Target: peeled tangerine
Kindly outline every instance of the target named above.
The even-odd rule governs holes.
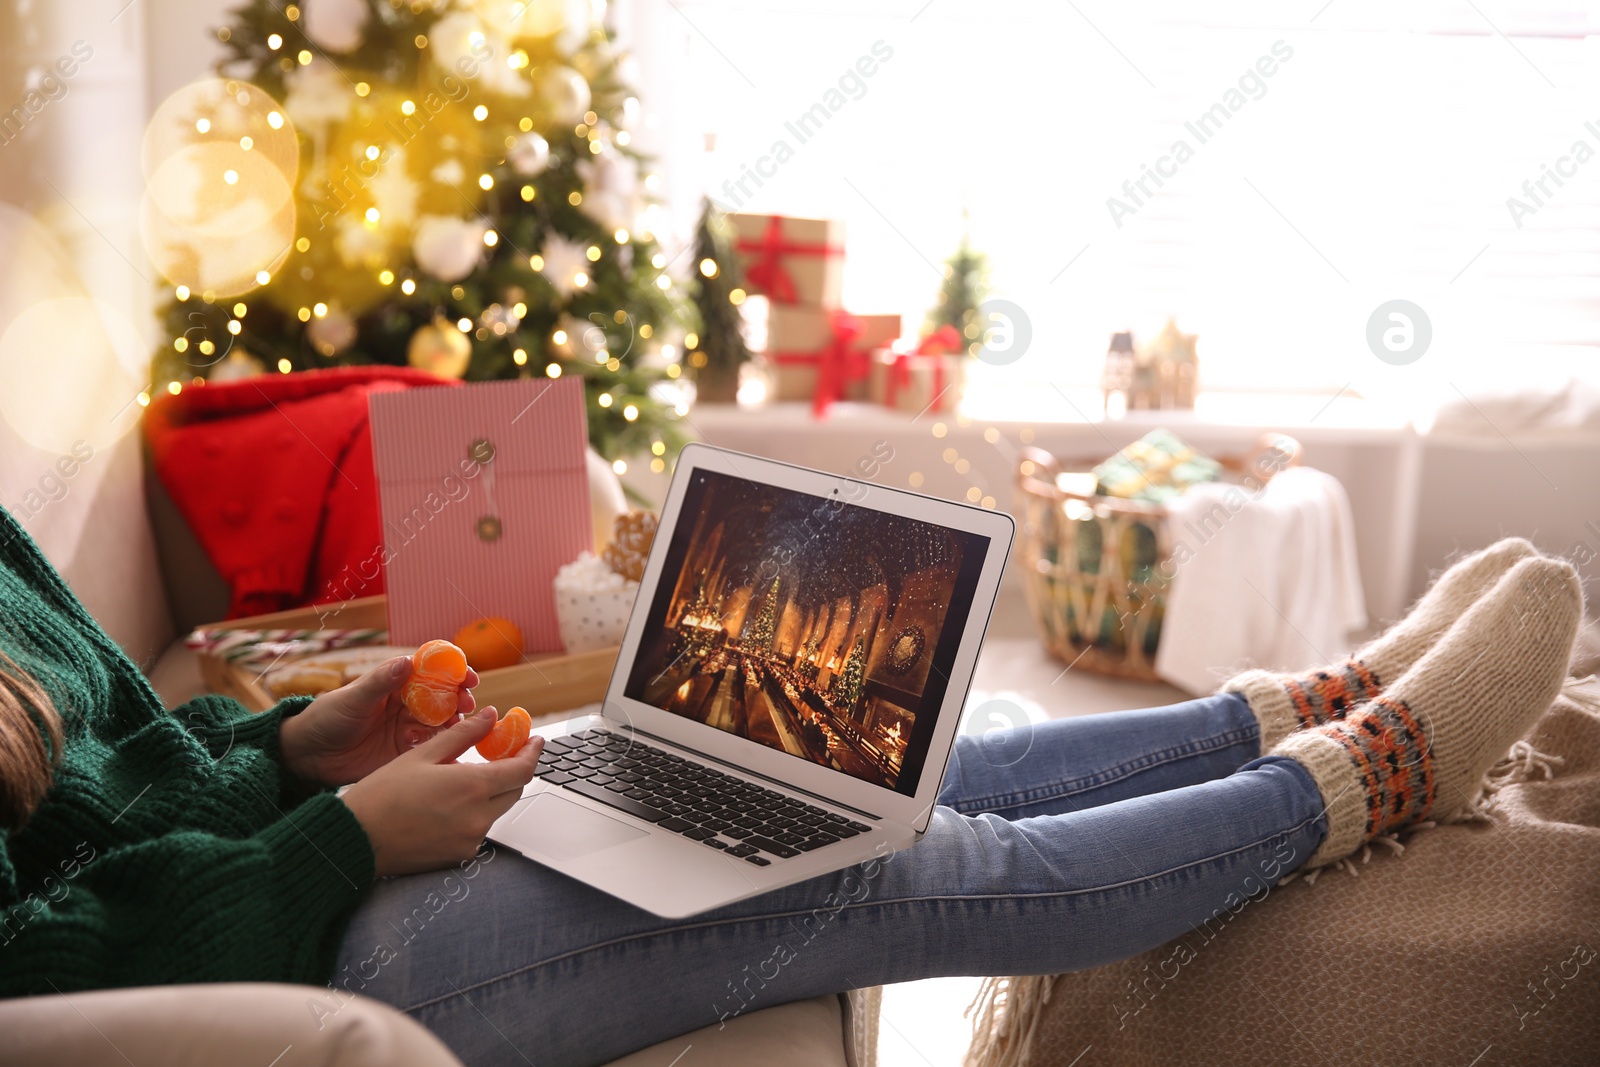
[[[521,706],[514,706],[505,713],[487,736],[476,745],[477,751],[486,759],[492,761],[509,757],[519,751],[530,737],[532,724],[531,715]]]
[[[419,647],[412,657],[413,670],[401,693],[402,701],[418,721],[429,726],[441,725],[457,713],[459,705],[458,691],[465,679],[468,667],[466,656],[460,648],[448,641],[432,640]]]

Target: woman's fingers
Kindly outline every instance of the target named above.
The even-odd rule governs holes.
[[[411,750],[407,755],[431,763],[441,764],[453,761],[486,736],[493,727],[497,718],[493,707],[489,706],[463,718],[452,726],[441,730],[426,741]]]
[[[410,657],[396,657],[381,663],[344,687],[350,698],[360,706],[382,706],[390,694],[398,693],[411,672]]]
[[[513,801],[533,778],[537,763],[544,746],[544,738],[535,734],[517,753],[509,757],[483,765],[481,772],[490,784],[491,793],[498,799],[509,795]]]

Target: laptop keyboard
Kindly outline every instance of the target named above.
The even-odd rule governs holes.
[[[758,866],[793,857],[869,831],[872,827],[608,730],[595,727],[546,741],[536,774],[544,781],[577,793]]]

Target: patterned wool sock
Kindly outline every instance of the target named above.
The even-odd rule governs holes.
[[[1385,685],[1397,679],[1431,647],[1473,603],[1517,563],[1538,553],[1524,538],[1508,538],[1461,560],[1446,570],[1404,618],[1352,656],[1329,667],[1295,674],[1253,670],[1240,674],[1224,684],[1221,691],[1241,693],[1260,724],[1261,752],[1265,752],[1296,728],[1316,726],[1343,718],[1349,710],[1379,694]]]
[[[1485,773],[1534,723],[1561,690],[1582,612],[1582,587],[1571,565],[1538,556],[1520,561],[1468,610],[1447,633],[1384,693],[1348,713],[1344,719],[1290,734],[1270,754],[1294,758],[1313,776],[1327,809],[1327,838],[1308,862],[1312,866],[1336,862],[1379,835],[1392,833],[1428,818],[1446,819],[1479,807]]]

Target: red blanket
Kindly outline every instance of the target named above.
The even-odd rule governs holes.
[[[233,382],[195,387],[153,401],[143,423],[157,474],[231,591],[230,618],[383,592],[383,574],[367,579],[382,556],[382,536],[368,416],[370,392],[459,383],[407,368],[350,367],[283,375],[271,374]]]

